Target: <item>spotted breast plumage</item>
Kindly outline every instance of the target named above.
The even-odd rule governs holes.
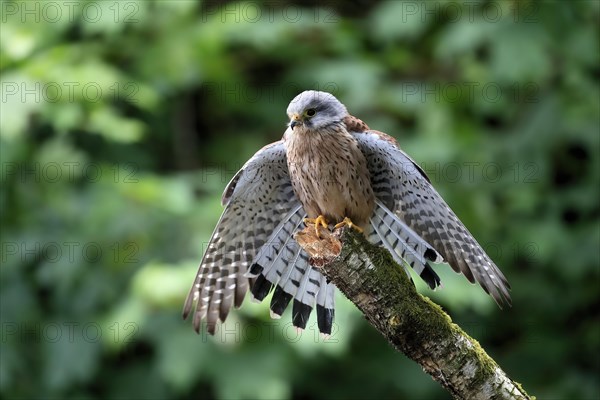
[[[401,150],[393,138],[381,132],[370,129],[364,122],[348,114],[345,106],[329,93],[307,90],[292,100],[287,110],[290,122],[282,140],[266,146],[255,154],[232,179],[225,189],[222,200],[225,209],[215,229],[184,307],[184,319],[193,311],[193,326],[199,332],[202,320],[206,320],[207,332],[214,334],[218,320],[225,321],[232,306],[240,307],[248,289],[254,299],[261,301],[273,290],[270,306],[272,318],[279,318],[293,299],[292,320],[295,327],[305,328],[311,312],[316,305],[318,329],[325,334],[330,334],[334,317],[334,285],[309,263],[309,257],[293,238],[293,234],[305,224],[314,224],[318,236],[319,228],[346,225],[363,232],[370,241],[387,249],[400,265],[411,268],[433,289],[440,285],[440,279],[429,263],[447,262],[455,271],[463,273],[471,282],[478,282],[494,299],[498,305],[511,304],[508,282],[502,273],[436,191],[424,171]]]

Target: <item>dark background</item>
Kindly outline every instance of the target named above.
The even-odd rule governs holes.
[[[314,316],[301,336],[292,327],[289,312],[279,321],[270,320],[267,304],[245,303],[215,336],[197,335],[179,315],[208,238],[221,212],[220,194],[233,173],[262,146],[280,138],[285,128],[287,103],[303,89],[329,90],[373,128],[390,133],[431,176],[434,185],[505,273],[512,285],[513,308],[500,311],[482,291],[443,265],[437,267],[446,287],[434,293],[419,283],[419,290],[443,306],[457,323],[481,343],[511,377],[540,399],[591,399],[599,397],[599,241],[600,1],[508,1],[438,2],[362,1],[246,2],[146,1],[2,2],[0,41],[1,102],[0,119],[1,192],[1,325],[0,390],[3,398],[343,398],[446,399],[450,396],[402,354],[393,351],[345,298],[338,296],[335,332],[327,341],[318,336]]]

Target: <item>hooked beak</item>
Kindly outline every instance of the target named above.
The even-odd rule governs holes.
[[[295,126],[302,124],[301,117],[300,119],[300,115],[296,114],[293,114],[289,127],[293,130]]]

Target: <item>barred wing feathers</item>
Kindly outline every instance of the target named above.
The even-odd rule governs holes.
[[[294,194],[288,172],[286,155],[283,143],[279,141],[265,147],[256,153],[230,181],[223,194],[222,203],[226,207],[211,237],[194,282],[184,305],[183,317],[187,318],[193,312],[193,328],[199,332],[202,320],[206,321],[208,333],[214,334],[218,320],[225,321],[232,306],[240,307],[249,288],[255,299],[261,300],[276,286],[271,302],[272,317],[279,317],[293,297],[293,324],[304,329],[313,306],[317,302],[317,318],[321,329],[325,334],[330,332],[333,319],[333,285],[327,283],[322,275],[308,264],[308,257],[291,236],[301,223],[305,213],[299,200]]]
[[[433,187],[423,170],[407,155],[398,147],[394,139],[387,135],[378,131],[368,130],[354,135],[367,159],[368,165],[372,178],[373,189],[378,199],[402,221],[436,250],[455,271],[463,273],[470,282],[478,282],[486,292],[490,294],[501,308],[503,304],[511,305],[509,290],[510,286],[503,274],[481,247],[467,229]]]

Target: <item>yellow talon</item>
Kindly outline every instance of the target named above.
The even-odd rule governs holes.
[[[319,231],[319,227],[324,227],[322,228],[328,229],[328,224],[324,216],[320,215],[316,218],[306,218],[305,217],[304,222],[306,225],[313,224],[315,225],[315,231],[317,238],[321,239],[321,237]]]
[[[362,228],[356,225],[347,217],[345,217],[344,220],[339,223],[335,225],[334,229],[338,229],[344,226],[347,226],[354,229],[360,233],[363,233],[364,231]]]

